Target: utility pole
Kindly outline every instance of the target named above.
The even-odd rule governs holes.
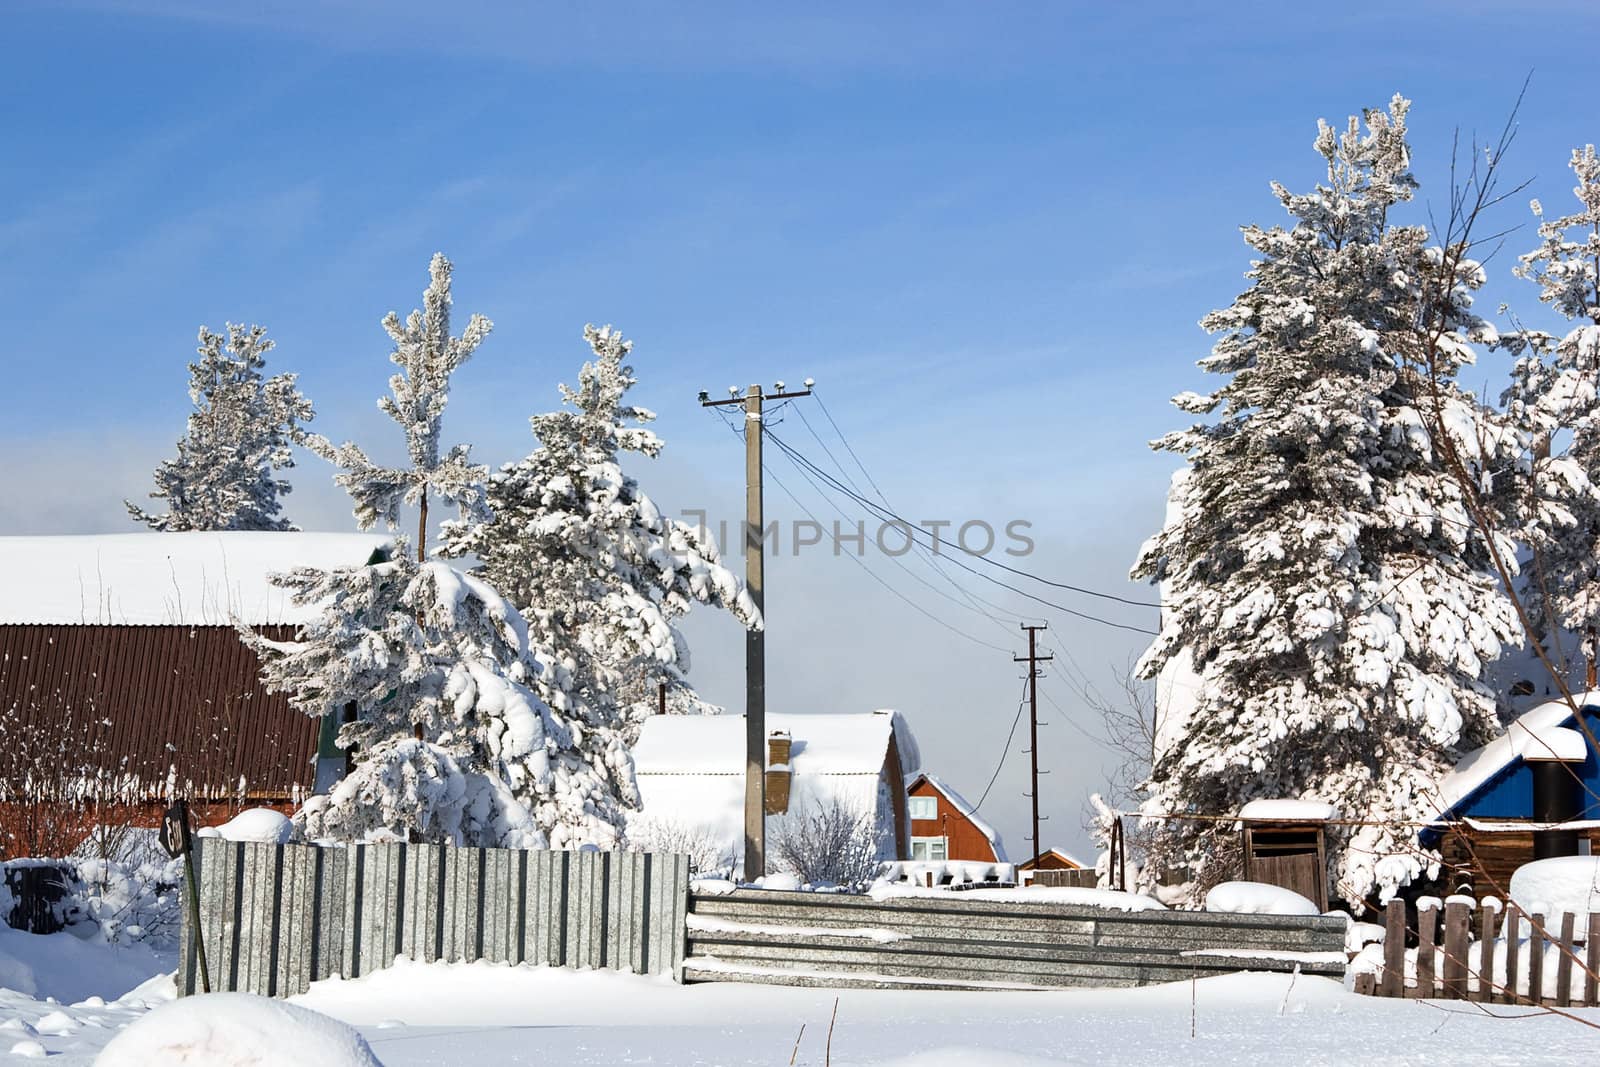
[[[765,874],[765,794],[766,750],[764,640],[765,632],[762,446],[764,401],[809,397],[813,380],[808,378],[802,391],[786,392],[781,381],[773,394],[765,394],[760,386],[752,383],[741,398],[736,387],[731,387],[729,399],[713,401],[705,390],[698,394],[702,407],[742,405],[745,413],[746,477],[746,517],[744,543],[747,590],[763,620],[763,627],[746,632],[746,782],[744,812],[744,877],[749,883]]]
[[[1033,849],[1035,860],[1041,854],[1040,839],[1038,733],[1038,701],[1037,682],[1040,674],[1038,664],[1053,661],[1053,656],[1038,656],[1036,641],[1037,632],[1048,627],[1041,625],[1024,624],[1020,627],[1028,634],[1028,655],[1024,657],[1013,657],[1015,663],[1027,662],[1029,666],[1030,738],[1030,749],[1032,772],[1031,782]]]

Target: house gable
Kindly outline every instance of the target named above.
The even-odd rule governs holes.
[[[942,858],[954,861],[993,863],[1007,862],[1004,846],[997,832],[977,815],[976,809],[958,793],[940,780],[924,772],[917,775],[907,790],[909,797],[933,802],[934,815],[930,818],[911,818],[910,823],[913,850],[919,842],[930,843],[938,839],[945,854]],[[902,850],[901,855],[906,858],[918,858],[909,850]]]

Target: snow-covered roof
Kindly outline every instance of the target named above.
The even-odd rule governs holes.
[[[1334,818],[1336,808],[1331,804],[1319,801],[1299,799],[1257,799],[1247,802],[1238,813],[1241,820],[1278,821],[1325,821]]]
[[[388,536],[368,534],[283,532],[147,532],[126,534],[0,537],[0,624],[231,625],[235,620],[250,625],[291,624],[306,621],[315,611],[291,605],[289,592],[269,584],[266,576],[301,566],[327,568],[364,565],[375,551],[392,543]]]
[[[1094,864],[1086,864],[1076,856],[1060,848],[1053,847],[1045,850],[1032,861],[1028,861],[1023,866],[1035,864],[1037,860],[1041,860],[1046,856],[1053,854],[1060,859],[1080,869],[1092,868]]]
[[[840,775],[881,773],[891,736],[897,737],[903,774],[915,772],[918,756],[914,742],[908,743],[909,733],[899,712],[881,711],[864,714],[767,714],[767,733],[784,732],[791,736],[790,768],[794,777],[816,774]],[[646,718],[633,751],[636,775],[726,775],[742,778],[745,770],[745,720],[743,715],[657,715]]]
[[[977,814],[976,807],[969,802],[959,793],[940,779],[926,772],[921,772],[908,784],[908,793],[918,784],[925,781],[941,794],[972,826],[986,838],[994,852],[996,862],[1005,863],[1009,862],[1000,833]]]
[[[1544,751],[1550,744],[1549,731],[1571,726],[1572,710],[1565,700],[1556,700],[1539,705],[1514,719],[1503,734],[1488,744],[1463,756],[1441,781],[1439,791],[1441,796],[1440,815],[1447,813],[1488,783],[1500,772],[1535,748]],[[1574,694],[1574,703],[1579,707],[1600,704],[1600,691]],[[1558,734],[1553,736],[1557,745],[1570,745]],[[1547,738],[1543,744],[1538,740],[1542,736]]]
[[[642,810],[629,821],[645,828],[653,823],[730,842],[742,835],[745,762],[745,718],[741,715],[659,715],[646,718],[633,752]],[[789,814],[806,814],[837,802],[861,812],[878,812],[885,783],[882,776],[892,736],[896,739],[903,778],[915,772],[920,758],[903,715],[887,710],[861,714],[767,714],[767,733],[783,731],[791,737]]]

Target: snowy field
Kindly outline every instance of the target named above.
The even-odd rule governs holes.
[[[1600,1058],[1600,1032],[1555,1017],[1495,1019],[1467,1004],[1358,998],[1331,980],[1242,974],[1146,989],[1018,993],[835,991],[729,985],[678,987],[669,981],[614,974],[473,964],[425,965],[405,962],[364,980],[323,982],[292,1002],[352,1023],[387,1067],[470,1064],[621,1065],[786,1065],[804,1023],[796,1064],[822,1065],[834,996],[839,998],[831,1061],[839,1065],[1010,1067],[1048,1063],[1154,1065],[1171,1063],[1312,1064],[1578,1064]],[[0,1061],[88,1065],[117,1032],[172,997],[171,980],[157,977],[117,1000],[113,987],[150,958],[95,946],[62,953],[68,934],[44,938],[0,930],[0,953],[13,976],[32,981],[38,996],[0,989]],[[1526,1016],[1522,1010],[1494,1008],[1502,1016]],[[1580,1013],[1600,1023],[1600,1009]],[[64,1003],[49,1003],[53,988]]]

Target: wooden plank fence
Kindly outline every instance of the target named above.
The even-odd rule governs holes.
[[[1417,909],[1414,923],[1408,922],[1405,902],[1393,900],[1386,908],[1382,963],[1377,971],[1357,971],[1354,980],[1357,993],[1390,997],[1439,998],[1566,1008],[1600,1005],[1600,913],[1551,915],[1523,913],[1516,904],[1475,903],[1453,897],[1440,908],[1430,903]]]
[[[688,857],[668,854],[534,851],[399,844],[333,847],[247,843],[197,838],[200,923],[212,990],[291,996],[305,991],[312,981],[335,976],[354,978],[391,965],[400,956],[421,962],[481,960],[682,975],[689,876]],[[178,989],[183,996],[199,990],[197,955],[190,923],[184,923]]]

